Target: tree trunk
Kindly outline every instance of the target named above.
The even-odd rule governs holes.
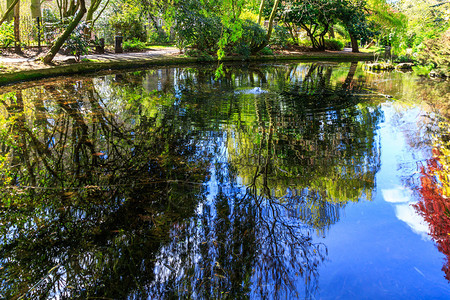
[[[79,23],[83,17],[86,12],[85,1],[86,0],[79,0],[80,2],[80,9],[78,13],[71,23],[69,25],[64,32],[55,42],[51,48],[47,53],[43,59],[44,64],[45,63],[50,63],[53,59],[64,43],[69,37],[70,35]]]
[[[329,38],[331,39],[335,39],[335,34],[333,26],[331,26],[329,30]]]
[[[359,50],[358,41],[354,35],[349,31],[349,33],[351,41],[352,48],[352,52],[357,53],[359,53]]]
[[[274,6],[273,6],[271,14],[269,18],[269,24],[266,37],[266,41],[262,43],[258,46],[252,49],[252,54],[256,53],[263,49],[269,43],[273,27],[273,20],[274,20],[277,8],[281,0],[275,0]]]
[[[14,10],[14,40],[15,38],[14,47],[14,51],[16,54],[20,54],[22,53],[21,49],[20,32],[20,4],[19,2],[15,5]]]
[[[353,80],[354,75],[355,75],[358,64],[358,62],[352,62],[350,66],[349,71],[346,78],[344,83],[342,86],[342,90],[347,91],[350,85]]]
[[[294,42],[294,43],[298,45],[299,44],[299,40],[297,35],[296,34],[297,30],[292,23],[287,23],[288,30]]]
[[[75,15],[76,12],[79,7],[81,11],[80,3],[81,5],[81,1],[79,2],[78,2],[74,0],[70,0],[70,3],[68,7],[66,5],[65,8],[63,10],[63,17],[69,17]],[[86,10],[85,4],[84,4],[83,5]],[[83,2],[84,3],[84,0]]]
[[[37,17],[41,18],[42,17],[41,10],[41,4],[40,0],[31,0],[30,8],[31,10],[31,14],[32,18],[36,19]]]
[[[369,44],[365,46],[365,49],[368,49],[374,45],[375,45],[375,40],[372,40]]]
[[[320,50],[324,51],[326,50],[325,39],[325,35],[327,34],[329,27],[329,25],[326,25],[323,31],[320,33],[319,38],[319,44]]]
[[[101,2],[101,0],[91,0],[91,3],[89,8],[87,11],[85,20],[88,26],[85,31],[85,33],[91,40],[91,35],[94,23],[93,17],[94,13],[98,8]]]
[[[261,25],[262,15],[265,2],[265,0],[261,0],[260,7],[259,6],[258,22],[256,22],[260,25]]]
[[[10,0],[6,0],[6,7],[9,8],[12,4],[14,8],[15,3],[19,2],[18,1]],[[8,14],[7,12],[7,19],[8,21],[12,21],[14,17],[14,14],[12,10],[10,10]]]
[[[14,2],[10,2],[10,1],[7,2],[9,5],[7,9],[7,10],[4,15],[0,21],[0,27],[4,21],[8,20],[8,21],[12,20],[13,14],[11,14],[15,6],[19,1],[20,0],[15,0]]]
[[[270,39],[273,27],[273,23],[277,9],[278,6],[280,2],[280,0],[275,0],[274,6],[273,6],[271,14],[269,18],[269,23],[267,35],[267,44],[270,40]]]

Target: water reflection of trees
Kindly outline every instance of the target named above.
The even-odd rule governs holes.
[[[218,118],[215,128],[225,128],[225,140],[228,156],[224,163],[216,163],[219,191],[209,206],[205,205],[197,224],[202,224],[202,228],[195,227],[189,236],[196,236],[200,243],[192,245],[190,262],[198,260],[198,264],[183,265],[170,256],[174,251],[169,248],[162,269],[181,270],[175,273],[191,274],[192,280],[183,285],[188,296],[196,286],[204,286],[204,293],[220,297],[219,291],[226,291],[232,299],[251,290],[256,297],[266,294],[282,296],[295,296],[297,291],[307,298],[314,295],[318,277],[317,268],[326,255],[326,247],[313,241],[312,228],[323,234],[325,229],[339,219],[339,211],[349,201],[358,201],[364,198],[371,199],[375,174],[379,168],[379,148],[374,132],[381,117],[380,111],[360,103],[363,99],[361,85],[352,81],[357,66],[353,63],[341,83],[332,80],[332,68],[317,64],[302,70],[289,67],[276,68],[269,73],[248,69],[239,74],[232,72],[228,75],[229,81],[218,83],[213,80],[214,76],[204,71],[202,76],[210,81],[199,83],[192,74],[185,78],[178,78],[177,83],[186,91],[179,101],[192,100],[191,105],[210,111],[200,114]],[[233,274],[250,273],[245,257],[253,258],[253,275],[245,275],[254,280],[238,281],[239,285],[226,284]],[[237,180],[243,182],[247,190],[229,184]],[[162,273],[165,282],[175,282],[175,278]],[[298,276],[304,278],[303,293],[297,289],[300,285]],[[258,249],[258,255],[249,256],[247,249]],[[262,88],[239,89],[240,86],[249,87],[261,84]],[[304,79],[310,87],[302,87],[300,79]],[[299,79],[297,71],[304,72],[307,76]],[[173,289],[163,286],[158,291]],[[220,95],[229,89],[226,98]],[[202,250],[209,244],[208,251]],[[227,248],[236,250],[220,251]]]
[[[122,107],[128,104],[121,99],[116,107],[113,96],[110,103],[98,97],[91,81],[66,82],[55,85],[44,85],[39,93],[47,99],[43,102],[36,96],[37,90],[7,94],[2,97],[2,163],[1,258],[0,293],[8,298],[22,296],[29,298],[54,297],[105,297],[122,298],[128,295],[146,296],[142,287],[152,283],[156,251],[167,238],[173,225],[193,215],[195,207],[200,199],[201,183],[206,177],[206,159],[200,159],[202,151],[195,139],[186,135],[186,129],[172,123],[174,111],[167,110],[158,120],[137,114],[137,106]]]
[[[313,239],[313,230],[322,231],[339,219],[339,210],[348,202],[370,197],[379,163],[378,150],[374,130],[381,117],[379,111],[361,103],[360,89],[353,79],[356,64],[343,72],[336,72],[330,67],[316,64],[227,70],[225,79],[217,81],[210,69],[182,69],[128,73],[122,75],[77,81],[69,80],[3,95],[1,105],[2,163],[1,249],[0,295],[7,297],[39,297],[184,298],[232,298],[276,296],[283,297],[311,297],[317,288],[318,266],[326,256],[326,247]],[[203,184],[210,175],[216,188]],[[303,278],[304,291],[299,291],[299,278]],[[261,88],[247,91],[248,86]]]
[[[448,148],[435,148],[433,158],[429,159],[421,169],[420,187],[418,189],[422,198],[421,201],[414,205],[417,212],[423,216],[425,220],[429,225],[430,235],[437,244],[439,251],[446,255],[446,262],[442,269],[444,271],[446,280],[450,280],[450,201],[447,200],[450,196],[450,185],[448,171],[449,162],[448,157],[449,152]]]
[[[450,235],[450,217],[449,212],[450,204],[448,200],[450,196],[449,169],[449,129],[450,86],[439,80],[432,80],[428,78],[406,77],[400,85],[404,89],[402,98],[414,102],[419,102],[427,110],[427,114],[422,113],[420,117],[416,117],[418,130],[404,130],[407,143],[411,147],[411,151],[416,153],[423,151],[425,157],[431,157],[421,162],[418,168],[418,176],[410,175],[404,178],[405,185],[417,192],[420,200],[414,205],[416,212],[422,216],[429,226],[429,234],[436,243],[438,249],[447,257],[443,269],[446,278],[450,281]],[[416,164],[409,166],[409,175],[417,169]],[[396,122],[401,126],[403,116],[398,114]],[[409,164],[405,163],[398,167],[407,168]]]
[[[175,241],[162,249],[158,262],[160,266],[152,296],[165,294],[165,298],[170,298],[176,290],[178,297],[185,298],[193,295],[200,298],[221,298],[238,299],[250,296],[257,298],[278,298],[293,297],[308,298],[313,295],[317,287],[318,266],[326,256],[326,247],[319,243],[314,242],[309,228],[298,220],[285,215],[284,207],[261,196],[255,196],[255,192],[238,186],[232,181],[233,173],[223,172],[226,162],[216,164],[218,173],[222,173],[218,178],[218,190],[209,204],[203,205],[200,213],[185,232],[177,231],[173,233]],[[302,284],[298,282],[301,277],[304,281],[304,291],[298,290]]]
[[[289,208],[289,214],[298,218],[315,228],[322,234],[327,227],[339,220],[339,211],[349,201],[358,201],[365,198],[370,200],[374,185],[375,175],[379,168],[379,145],[375,136],[375,130],[382,116],[380,111],[362,103],[365,99],[361,96],[363,92],[360,85],[355,84],[351,81],[356,65],[352,64],[343,84],[331,80],[332,68],[313,64],[302,79],[280,86],[278,99],[266,94],[256,96],[247,94],[245,102],[248,108],[252,106],[257,119],[238,129],[230,128],[229,135],[233,137],[229,141],[230,156],[245,184],[257,186],[260,194],[281,199]]]

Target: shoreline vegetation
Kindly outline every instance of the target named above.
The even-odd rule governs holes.
[[[105,69],[118,69],[151,65],[166,65],[217,62],[216,76],[224,75],[220,63],[234,61],[325,60],[340,61],[371,60],[371,64],[365,64],[366,70],[385,71],[396,69],[413,70],[418,76],[450,78],[449,54],[450,50],[450,1],[438,0],[415,1],[359,0],[326,1],[322,0],[298,1],[263,0],[259,1],[213,1],[183,0],[172,2],[157,0],[153,1],[121,0],[70,0],[70,5],[61,2],[32,0],[32,6],[21,5],[19,0],[8,0],[0,6],[0,85],[20,81],[56,76],[92,72]],[[134,51],[145,51],[156,45],[174,45],[169,56],[163,51],[151,50],[152,54],[137,57],[131,54],[128,58],[115,60],[110,53],[105,56],[87,55],[93,52],[102,54],[113,49],[115,53]],[[17,57],[37,45],[39,53]],[[12,60],[2,50],[14,52]],[[176,52],[176,48],[186,50],[185,55]],[[60,60],[62,52],[64,61]]]
[[[34,60],[11,62],[5,62],[0,58],[0,86],[24,81],[28,81],[52,77],[97,72],[107,70],[111,70],[130,69],[151,66],[182,65],[200,63],[244,62],[253,61],[257,62],[272,61],[316,61],[320,60],[325,61],[343,62],[364,61],[374,61],[374,53],[356,53],[341,51],[326,51],[324,52],[308,52],[300,53],[296,52],[278,55],[256,55],[247,57],[241,56],[229,56],[223,57],[220,61],[215,57],[191,57],[183,55],[179,53],[168,53],[149,55],[146,56],[141,53],[127,53],[127,55],[120,55],[111,54],[107,56],[89,56],[92,58],[85,58],[80,62],[76,62],[68,57],[64,59],[56,60],[53,65],[45,64],[38,60]]]

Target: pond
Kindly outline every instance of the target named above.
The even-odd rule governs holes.
[[[370,73],[363,70],[361,63],[297,63],[247,64],[226,65],[224,78],[215,79],[215,66],[174,67],[51,79],[0,88],[0,199],[0,299],[66,299],[164,299],[183,298],[206,299],[294,299],[450,299],[450,216],[448,168],[448,125],[450,89],[448,83],[419,78],[407,73]]]

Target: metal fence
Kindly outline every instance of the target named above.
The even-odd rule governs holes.
[[[52,43],[52,34],[55,30],[54,26],[49,26],[42,23],[40,19],[36,18],[26,17],[21,17],[19,23],[20,42],[22,47],[29,47],[46,46]],[[4,22],[0,27],[0,47],[5,48],[14,46],[14,30],[13,21],[8,22]]]
[[[47,46],[51,46],[54,41],[64,30],[64,25],[58,22],[48,22],[39,18],[21,17],[19,21],[19,27],[21,46],[25,48]],[[0,26],[0,48],[9,48],[14,46],[14,30],[13,21],[5,22]],[[104,38],[107,44],[113,45],[114,41],[114,29],[107,23],[105,24],[97,24],[93,29],[93,35],[99,38]]]
[[[66,25],[54,19],[38,18],[34,18],[26,16],[21,16],[19,22],[20,40],[22,48],[41,47],[51,46],[55,40],[63,31]],[[103,38],[106,45],[114,45],[114,40],[116,33],[116,31],[107,19],[100,19],[92,29],[91,39],[95,40],[98,39]],[[14,47],[14,30],[13,21],[5,22],[0,26],[0,48],[10,48]],[[144,29],[147,33],[147,38],[150,43],[155,38],[155,29],[149,24],[145,24]],[[173,32],[171,31],[168,36],[173,40]]]

